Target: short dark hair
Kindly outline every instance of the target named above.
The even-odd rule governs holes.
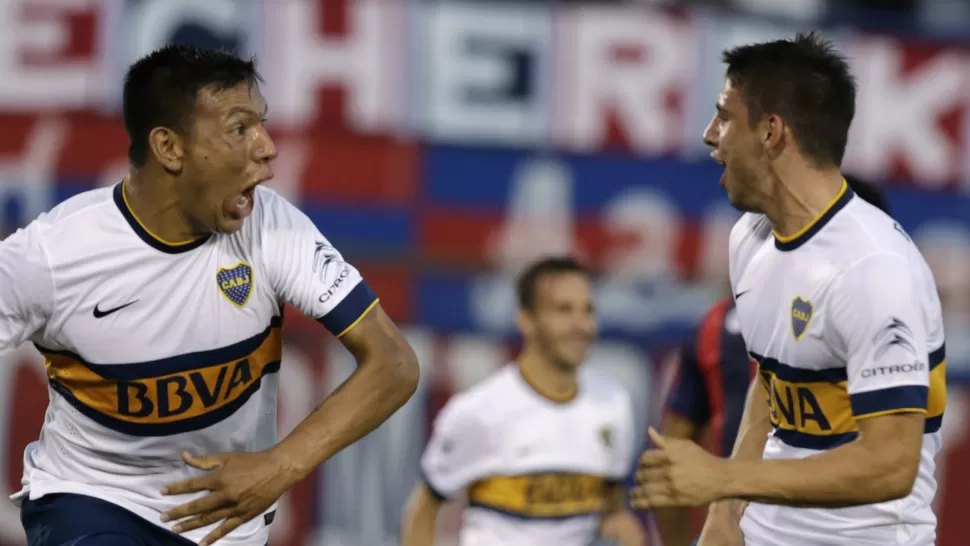
[[[557,256],[544,258],[528,266],[520,275],[517,282],[517,291],[519,307],[523,310],[534,310],[537,297],[537,289],[540,279],[548,275],[568,273],[578,273],[588,277],[591,276],[590,270],[573,257],[567,256]]]
[[[855,113],[856,84],[845,58],[830,43],[814,32],[797,34],[795,38],[741,46],[723,52],[723,60],[727,67],[726,75],[729,81],[742,92],[749,114],[749,121],[753,126],[769,113],[781,116],[790,127],[802,151],[817,167],[840,166],[844,156],[849,128]]]
[[[891,207],[885,193],[882,188],[873,183],[864,180],[858,177],[844,173],[844,177],[848,185],[855,194],[867,202],[880,209],[887,214],[891,215]]]
[[[204,88],[211,87],[218,91],[231,88],[243,82],[253,85],[261,81],[253,59],[244,60],[229,52],[212,50],[183,45],[170,45],[157,50],[135,62],[127,71],[123,89],[123,116],[125,128],[130,140],[128,155],[131,163],[136,166],[142,166],[148,158],[149,134],[155,127],[167,127],[187,135],[192,128],[191,119],[199,91]]]

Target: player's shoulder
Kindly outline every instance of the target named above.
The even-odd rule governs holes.
[[[735,303],[733,297],[727,296],[715,302],[704,314],[701,319],[699,324],[702,326],[712,323],[716,323],[723,324],[725,318],[734,308]]]
[[[306,221],[306,217],[298,207],[274,189],[262,185],[255,187],[255,205],[253,215],[253,220],[261,229],[288,228]]]
[[[733,226],[729,236],[729,276],[733,288],[744,273],[747,265],[758,249],[762,247],[772,235],[772,228],[769,220],[764,214],[748,212],[742,215]]]
[[[900,267],[911,272],[915,271],[922,275],[927,268],[924,258],[910,237],[898,222],[882,210],[859,198],[853,198],[845,208],[844,213],[836,216],[828,240],[822,247],[826,250],[827,260],[838,272],[856,268],[875,267],[888,262],[895,263]]]
[[[837,225],[843,228],[840,239],[844,242],[845,253],[858,255],[856,251],[860,248],[868,249],[867,253],[896,254],[903,256],[907,255],[915,248],[910,238],[897,221],[885,212],[860,198],[856,197],[850,201],[845,210],[845,214],[836,216]]]
[[[49,211],[41,215],[34,222],[54,228],[63,227],[74,228],[81,224],[89,221],[92,216],[99,216],[107,212],[114,214],[117,210],[114,197],[115,187],[105,187],[82,192],[67,199],[56,205]]]
[[[60,243],[70,248],[74,246],[78,237],[91,237],[93,228],[102,225],[101,220],[110,215],[121,217],[113,198],[113,188],[109,187],[86,191],[73,196],[58,204],[32,221],[22,230],[25,237],[44,245],[48,250]]]
[[[584,365],[576,372],[580,391],[595,404],[609,405],[630,400],[629,392],[617,379],[599,370]]]
[[[732,228],[729,238],[730,248],[735,249],[748,244],[759,244],[765,242],[772,234],[772,227],[770,221],[764,214],[751,212],[745,213],[737,220]]]
[[[242,238],[254,241],[260,241],[268,237],[287,237],[293,233],[313,231],[315,238],[320,238],[319,230],[306,214],[302,210],[283,195],[271,188],[260,185],[255,188],[255,202],[253,214],[238,233]]]
[[[453,395],[448,401],[439,415],[439,419],[446,421],[454,425],[458,423],[468,426],[487,427],[501,413],[504,408],[508,408],[515,392],[515,377],[518,372],[514,366],[510,364],[500,368],[488,377],[466,389]]]

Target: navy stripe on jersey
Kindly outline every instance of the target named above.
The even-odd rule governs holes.
[[[758,361],[762,384],[768,397],[775,437],[793,447],[817,450],[826,450],[856,439],[858,430],[855,419],[910,411],[926,413],[924,433],[935,433],[940,429],[946,401],[945,376],[945,345],[929,354],[930,388],[919,385],[903,385],[849,395],[846,390],[847,374],[845,368],[831,368],[820,370],[809,370],[792,367],[773,359],[750,353]]]
[[[584,512],[553,516],[547,515],[537,516],[539,515],[528,515],[475,502],[469,502],[467,507],[475,508],[492,512],[514,519],[525,521],[561,521],[581,517],[599,516],[602,512],[602,509],[593,510]]]
[[[857,432],[842,433],[829,435],[817,435],[802,433],[794,430],[776,429],[772,435],[791,447],[823,451],[831,449],[855,440],[857,437]]]
[[[47,359],[46,366],[51,388],[83,414],[103,426],[133,436],[163,436],[203,429],[224,420],[240,409],[260,388],[262,377],[279,371],[282,352],[281,317],[276,317],[265,332],[224,348],[134,364],[92,364],[72,353],[64,351],[51,351],[38,347]]]
[[[843,181],[843,186],[841,192],[831,204],[824,210],[822,214],[811,223],[793,236],[789,237],[783,237],[775,236],[775,247],[781,251],[790,251],[798,248],[807,242],[815,235],[840,211],[850,202],[854,194],[847,182]]]
[[[817,382],[840,383],[848,380],[846,367],[835,367],[816,370],[793,367],[783,363],[773,358],[763,356],[749,351],[750,355],[759,363],[761,370],[769,372],[781,380],[793,383],[808,383]]]
[[[850,395],[853,412],[857,418],[892,411],[908,409],[923,411],[927,406],[929,388],[924,386],[910,385],[903,385],[877,390],[857,393]]]
[[[241,391],[228,403],[215,410],[199,415],[176,421],[160,423],[139,423],[122,420],[100,412],[84,404],[67,388],[52,379],[48,381],[52,388],[80,412],[94,421],[108,428],[131,436],[146,437],[156,437],[174,435],[203,429],[221,422],[235,413],[261,388],[261,380],[263,376],[279,372],[281,362],[275,361],[263,367],[261,375]]]
[[[362,279],[340,302],[336,307],[324,316],[316,320],[322,324],[335,336],[340,337],[355,326],[378,302],[377,295]]]
[[[425,485],[428,490],[435,499],[441,502],[448,500],[448,497],[441,492],[435,487],[432,484],[430,480],[425,472],[423,468],[420,470],[420,474],[421,480]]]
[[[136,217],[130,209],[127,202],[124,189],[125,181],[115,185],[113,193],[114,202],[129,225],[138,237],[142,239],[148,245],[162,252],[173,254],[183,253],[199,247],[206,243],[209,239],[211,235],[206,235],[194,240],[176,244],[166,242],[158,238],[147,230]]]
[[[214,363],[221,363],[238,360],[246,357],[262,345],[275,329],[282,326],[282,316],[275,316],[265,330],[249,338],[221,348],[184,354],[155,360],[136,363],[104,364],[93,363],[72,352],[48,349],[36,344],[38,351],[45,355],[66,357],[75,360],[104,379],[119,380],[137,380],[183,373],[210,366]]]
[[[941,347],[934,351],[930,353],[929,358],[929,363],[931,372],[946,360],[945,342]]]

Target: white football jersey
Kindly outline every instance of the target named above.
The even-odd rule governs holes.
[[[462,546],[587,546],[596,537],[608,483],[624,480],[630,473],[635,455],[633,415],[629,394],[614,381],[597,372],[580,368],[578,393],[570,402],[556,403],[538,394],[524,379],[514,363],[465,392],[453,396],[439,414],[421,462],[425,483],[441,499],[452,498],[465,491],[468,499],[459,540]]]
[[[926,414],[920,469],[910,496],[895,501],[840,509],[809,509],[751,503],[743,514],[742,528],[747,544],[759,546],[928,546],[934,544],[936,521],[931,505],[936,489],[934,458],[941,448],[940,427],[946,400],[944,335],[940,302],[930,269],[909,237],[890,216],[858,197],[844,184],[841,193],[819,218],[796,235],[785,238],[774,235],[767,217],[753,213],[742,216],[730,237],[730,274],[743,335],[750,356],[758,362],[761,382],[767,394],[773,428],[763,453],[766,459],[803,458],[854,440],[859,419],[913,411]]]
[[[122,184],[84,193],[59,205],[0,243],[0,355],[30,340],[46,358],[50,401],[39,441],[29,445],[24,456],[23,490],[12,497],[17,504],[27,494],[32,500],[51,493],[85,494],[109,501],[169,530],[175,523],[161,524],[159,514],[203,494],[164,497],[158,493],[164,485],[205,474],[182,463],[181,451],[202,455],[267,449],[276,443],[278,373],[282,351],[281,332],[283,303],[290,303],[340,336],[377,304],[376,296],[306,216],[272,190],[256,188],[254,212],[239,231],[176,244],[163,242],[148,231],[128,209]],[[264,546],[273,507],[263,516],[246,523],[219,542],[229,545]],[[183,534],[197,543],[216,525]]]

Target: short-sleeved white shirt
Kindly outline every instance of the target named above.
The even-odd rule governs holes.
[[[268,448],[276,443],[278,373],[282,351],[281,332],[283,303],[290,303],[340,336],[376,304],[376,296],[305,215],[270,189],[256,188],[254,212],[239,231],[182,243],[169,244],[153,236],[128,209],[122,184],[84,193],[65,202],[0,243],[0,355],[29,340],[46,356],[51,400],[40,438],[26,449],[22,492],[13,496],[15,502],[52,493],[76,493],[104,498],[162,527],[159,513],[202,495],[161,497],[162,486],[201,474],[180,461],[182,450],[201,455]],[[269,533],[264,518],[255,518],[219,541],[228,545],[265,545]],[[182,535],[197,542],[215,526]]]
[[[741,525],[748,543],[755,545],[924,546],[934,544],[936,519],[930,506],[936,490],[934,458],[941,446],[939,430],[946,401],[944,336],[940,303],[930,269],[906,233],[890,216],[854,195],[847,186],[820,218],[794,237],[775,237],[766,216],[748,213],[739,220],[731,235],[731,280],[744,339],[751,356],[758,362],[774,428],[763,453],[766,459],[800,458],[831,449],[855,439],[859,419],[900,412],[916,412],[926,414],[921,466],[911,495],[897,501],[839,509],[806,509],[750,503]]]
[[[521,376],[516,365],[509,365],[473,388],[452,398],[439,414],[421,463],[426,484],[437,496],[448,499],[466,491],[468,500],[461,533],[461,546],[499,546],[549,544],[564,546],[586,546],[594,539],[605,500],[604,491],[608,482],[623,481],[630,473],[636,454],[632,407],[628,393],[613,380],[593,370],[580,369],[577,397],[566,403],[555,403],[537,394]]]

